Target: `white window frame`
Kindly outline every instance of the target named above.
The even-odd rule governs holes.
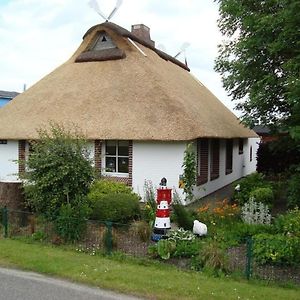
[[[126,173],[116,172],[112,172],[106,171],[106,157],[116,157],[116,170],[118,167],[118,158],[128,158],[128,162],[129,160],[129,154],[128,152],[128,156],[120,155],[118,155],[119,150],[118,147],[118,142],[121,140],[107,140],[109,141],[116,142],[116,155],[106,155],[106,145],[107,141],[104,141],[102,144],[102,154],[103,152],[102,159],[102,174],[105,176],[120,177],[124,177],[128,178],[129,176],[129,169],[128,172]],[[129,146],[129,141],[127,141],[128,143],[128,148]],[[129,168],[129,166],[127,167]]]

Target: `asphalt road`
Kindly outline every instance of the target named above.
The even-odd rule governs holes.
[[[138,300],[138,298],[127,296],[96,288],[92,288],[85,286],[68,282],[68,281],[61,280],[48,277],[35,273],[9,269],[0,268],[0,299],[3,300],[84,300],[120,300]]]

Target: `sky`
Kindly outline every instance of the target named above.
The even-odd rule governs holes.
[[[104,21],[88,4],[89,0],[0,0],[0,90],[15,91],[22,92],[25,83],[27,89],[67,60],[79,46],[86,31],[91,27]],[[222,87],[221,76],[213,70],[215,59],[218,53],[217,46],[221,43],[223,38],[217,27],[218,11],[218,4],[212,0],[123,0],[123,3],[111,21],[131,31],[131,25],[142,23],[150,27],[151,38],[170,55],[175,55],[185,42],[191,44],[186,50],[187,61],[192,73],[223,102],[226,106],[232,110],[234,106],[226,92]],[[108,15],[116,4],[116,0],[96,0],[103,14]],[[184,54],[177,58],[184,61]]]

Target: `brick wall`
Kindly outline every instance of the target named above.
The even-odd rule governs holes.
[[[0,182],[0,207],[2,207],[6,206],[11,209],[24,209],[24,197],[23,192],[22,183],[18,183]]]

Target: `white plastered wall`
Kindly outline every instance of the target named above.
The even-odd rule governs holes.
[[[167,179],[167,186],[171,188],[175,187],[182,196],[182,190],[178,189],[179,177],[182,173],[182,166],[184,154],[186,147],[186,142],[161,142],[133,141],[133,150],[132,173],[133,180],[132,184],[134,191],[143,197],[144,193],[144,184],[145,180],[151,180],[155,187],[159,187],[160,180],[164,177]]]
[[[18,180],[18,162],[17,164],[18,156],[18,141],[11,140],[7,140],[7,144],[0,144],[0,181],[5,182],[17,182]]]
[[[217,179],[210,181],[210,174],[208,174],[208,182],[200,186],[195,187],[194,191],[195,199],[200,198],[205,196],[233,182],[242,177],[252,173],[256,171],[256,155],[259,144],[259,138],[252,138],[248,139],[244,139],[243,154],[239,154],[238,139],[233,139],[233,160],[232,173],[226,175],[225,172],[226,143],[226,140],[222,139],[220,141],[220,170],[220,175]],[[252,146],[252,161],[250,161],[250,149]],[[208,170],[210,173],[210,166]]]

